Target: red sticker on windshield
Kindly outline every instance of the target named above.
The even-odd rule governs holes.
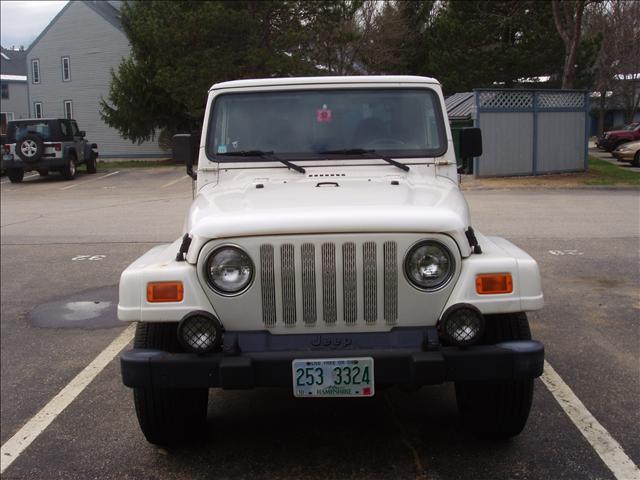
[[[332,119],[332,111],[326,107],[328,106],[324,104],[322,108],[317,110],[316,113],[316,118],[318,122],[330,122]]]

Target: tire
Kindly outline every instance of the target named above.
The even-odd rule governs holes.
[[[640,150],[636,152],[632,161],[631,164],[632,167],[640,167]]]
[[[87,173],[92,174],[98,173],[97,172],[97,155],[95,152],[91,151],[90,155],[86,162],[86,167]]]
[[[458,409],[463,422],[472,432],[481,437],[499,440],[504,440],[519,434],[523,429],[527,421],[532,403],[534,383],[532,379],[520,380],[499,381],[491,382],[456,382],[455,386]],[[491,344],[512,340],[531,340],[531,334],[527,318],[525,313],[490,315],[486,316],[486,330],[481,344]]]
[[[65,180],[72,180],[76,177],[77,173],[77,160],[74,155],[70,155],[66,166],[61,169],[61,174]]]
[[[26,163],[37,163],[41,158],[44,151],[44,144],[42,139],[39,135],[33,134],[26,134],[16,145],[15,151],[18,157],[22,159]]]
[[[204,436],[206,423],[208,399],[208,388],[134,388],[134,404],[140,428],[148,441],[153,444],[162,445],[176,445],[201,440]],[[182,351],[177,339],[177,323],[139,323],[137,327],[134,342],[134,348],[142,348],[159,349],[175,353]]]
[[[24,175],[24,171],[23,169],[15,168],[11,168],[7,170],[7,175],[11,183],[20,183],[23,181]]]
[[[48,176],[49,172],[48,170],[44,169],[41,169],[37,170],[38,174],[42,177]]]

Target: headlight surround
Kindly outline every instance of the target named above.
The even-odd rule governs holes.
[[[234,246],[222,246],[215,249],[209,256],[205,265],[205,275],[210,285],[214,290],[223,295],[233,295],[238,294],[247,289],[253,280],[254,272],[254,266],[249,255],[239,248]]]
[[[420,290],[431,291],[438,290],[447,284],[454,274],[455,268],[455,260],[449,249],[439,242],[431,240],[427,240],[414,245],[409,251],[406,256],[404,264],[405,275],[411,284]]]

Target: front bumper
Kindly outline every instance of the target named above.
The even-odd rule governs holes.
[[[635,152],[627,151],[622,152],[618,151],[615,151],[611,154],[620,162],[630,162],[633,160]]]
[[[169,353],[161,350],[135,349],[124,352],[120,357],[124,385],[134,388],[182,388],[215,387],[226,389],[237,389],[259,387],[292,387],[292,360],[298,359],[373,357],[376,385],[404,385],[419,386],[454,381],[490,381],[527,379],[539,377],[543,372],[544,348],[539,341],[512,341],[464,348],[439,346],[434,340],[435,328],[417,329],[413,328],[384,334],[322,335],[271,335],[266,332],[226,333],[223,352],[203,356],[187,353]],[[262,351],[242,351],[243,344],[248,347],[262,345]],[[299,348],[310,342],[319,344],[318,348]],[[281,349],[288,343],[296,349]],[[348,340],[352,348],[343,348]],[[327,347],[323,338],[329,338]]]

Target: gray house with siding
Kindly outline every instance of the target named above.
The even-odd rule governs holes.
[[[26,52],[23,50],[16,50],[1,48],[0,53],[0,84],[1,88],[0,109],[0,133],[6,133],[6,123],[11,120],[25,118],[29,118],[27,77],[26,68]]]
[[[139,145],[122,138],[116,130],[109,127],[102,121],[99,111],[99,99],[107,96],[112,70],[117,68],[122,59],[129,56],[130,47],[121,25],[119,11],[120,1],[69,1],[66,5],[34,41],[26,52],[29,112],[31,117],[64,117],[76,119],[81,129],[86,131],[88,140],[97,143],[101,157],[164,157],[168,154],[162,151],[156,142],[146,142]]]

